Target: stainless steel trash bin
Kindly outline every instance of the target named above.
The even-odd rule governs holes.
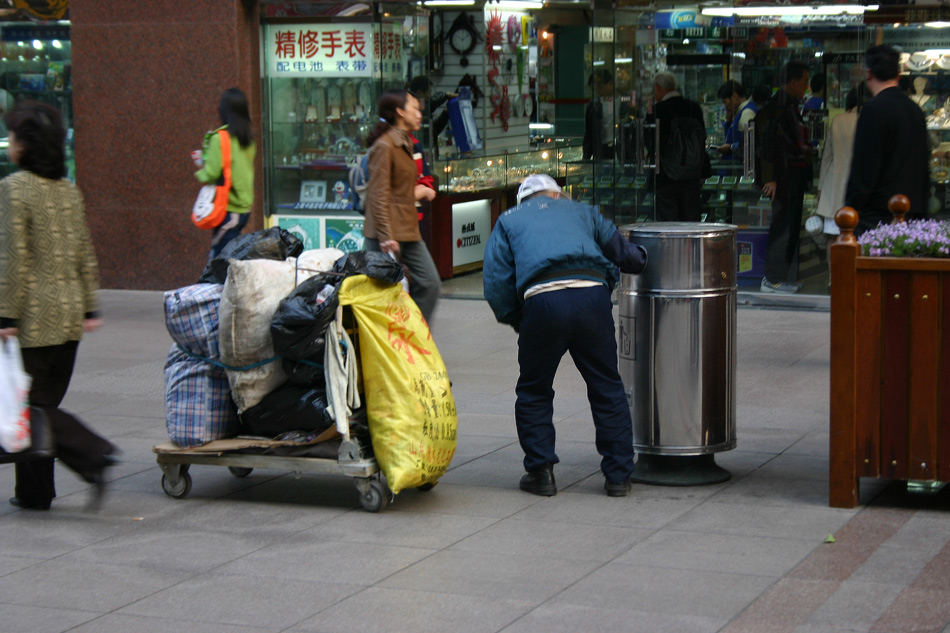
[[[736,382],[736,225],[695,223],[638,223],[621,227],[621,234],[648,250],[648,267],[639,275],[623,274],[619,306],[620,328],[619,369],[628,394],[634,430],[634,448],[638,455],[634,479],[648,483],[691,485],[723,481],[731,475],[715,465],[713,454],[736,447]]]

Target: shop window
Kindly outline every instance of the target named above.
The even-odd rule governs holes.
[[[67,130],[66,150],[68,178],[75,181],[75,167],[73,149],[73,105],[72,100],[70,27],[68,22],[39,24],[24,22],[0,22],[0,112],[4,115],[18,102],[25,100],[36,100],[50,103],[61,111]],[[0,178],[16,170],[16,166],[10,163],[6,155],[7,139],[6,122],[0,121]]]

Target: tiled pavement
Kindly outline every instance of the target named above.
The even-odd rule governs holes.
[[[863,481],[861,507],[847,511],[827,507],[828,429],[828,313],[741,308],[738,315],[738,448],[718,455],[716,461],[734,475],[729,482],[708,487],[670,488],[635,485],[629,499],[611,499],[604,496],[583,382],[567,358],[555,384],[559,456],[557,497],[540,499],[517,490],[521,457],[512,420],[513,386],[517,375],[515,334],[494,322],[482,301],[442,300],[432,328],[452,377],[460,418],[459,449],[450,471],[432,492],[405,491],[379,515],[363,512],[348,479],[260,469],[240,480],[218,466],[191,466],[195,488],[185,500],[164,496],[151,446],[164,440],[162,366],[170,341],[163,328],[160,292],[105,291],[103,296],[107,327],[83,341],[74,382],[64,405],[123,448],[122,463],[113,470],[110,490],[98,514],[84,511],[90,489],[65,468],[57,471],[59,495],[49,513],[26,512],[0,503],[0,632],[341,632],[406,631],[722,633],[950,632],[950,493],[907,493],[902,485]],[[458,297],[477,293],[470,278],[446,283],[446,293]],[[12,494],[14,468],[0,465],[0,488]]]

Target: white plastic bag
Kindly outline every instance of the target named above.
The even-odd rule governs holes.
[[[31,382],[30,376],[24,371],[19,344],[15,337],[8,337],[6,341],[0,342],[0,448],[9,453],[21,452],[31,447],[31,433],[28,396]]]
[[[404,291],[408,294],[409,292],[409,281],[407,277],[403,276],[400,282]],[[398,263],[400,263],[397,257],[394,252],[389,252],[389,256]]]

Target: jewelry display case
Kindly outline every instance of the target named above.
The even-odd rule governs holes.
[[[527,151],[436,161],[432,170],[438,181],[440,194],[470,193],[494,189],[515,188],[530,174],[543,173],[556,178],[565,177],[568,164],[581,160],[582,150],[581,146],[547,143],[536,149]]]

